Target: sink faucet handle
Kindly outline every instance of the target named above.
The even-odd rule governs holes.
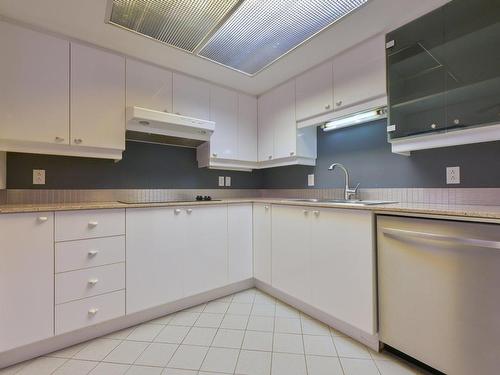
[[[355,193],[357,193],[359,189],[360,183],[357,183],[356,187],[354,189]]]

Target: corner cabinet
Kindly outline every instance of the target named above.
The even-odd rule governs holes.
[[[253,237],[254,257],[253,261],[254,275],[255,279],[271,285],[271,267],[272,263],[271,254],[271,218],[272,206],[269,204],[254,203],[253,210]]]

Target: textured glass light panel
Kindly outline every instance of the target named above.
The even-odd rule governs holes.
[[[205,46],[200,50],[199,55],[221,64],[251,75],[255,74],[320,31],[332,24],[369,1],[370,0],[246,0],[217,31]]]
[[[238,0],[113,0],[110,22],[117,25],[187,51],[193,52],[198,44],[222,21],[238,2]]]

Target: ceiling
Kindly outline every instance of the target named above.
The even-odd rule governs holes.
[[[253,77],[245,75],[215,63],[109,24],[105,23],[107,0],[0,0],[0,15],[50,31],[97,45],[177,71],[197,77],[247,93],[258,95],[304,71],[326,60],[374,35],[387,32],[419,16],[448,2],[448,0],[373,0],[363,7],[347,17],[341,20],[289,53],[261,72]]]

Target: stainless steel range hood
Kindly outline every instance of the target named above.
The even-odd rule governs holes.
[[[168,144],[194,148],[209,140],[215,129],[215,122],[207,120],[193,118],[185,116],[134,106],[127,108],[127,128],[126,136],[127,140],[155,143]]]

